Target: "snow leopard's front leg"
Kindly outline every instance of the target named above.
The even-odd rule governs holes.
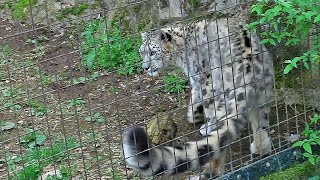
[[[190,123],[195,123],[202,122],[204,119],[204,111],[202,103],[201,93],[201,89],[199,84],[198,83],[194,83],[190,85],[192,86],[191,93],[190,101],[188,106],[187,119]]]
[[[263,155],[271,152],[272,149],[271,144],[271,140],[270,136],[268,132],[269,124],[268,115],[270,112],[270,100],[272,99],[273,93],[272,85],[273,79],[272,77],[265,77],[263,81],[259,80],[261,81],[256,82],[256,86],[257,86],[255,93],[256,93],[254,100],[254,107],[249,112],[249,119],[253,133],[253,141],[250,146],[250,149],[251,153],[255,154],[259,154]]]
[[[252,110],[249,111],[249,119],[253,133],[253,141],[250,146],[250,150],[252,152],[250,153],[263,155],[271,152],[271,140],[268,131],[268,120],[267,116],[269,107],[264,107],[264,108]]]
[[[218,94],[220,93],[215,92],[213,85],[210,81],[208,77],[204,84],[203,82],[201,93],[202,91],[202,97],[205,123],[202,125],[200,129],[200,133],[204,136],[205,136],[216,129],[216,128],[220,126],[220,123],[216,121],[226,116],[225,102],[223,93]]]

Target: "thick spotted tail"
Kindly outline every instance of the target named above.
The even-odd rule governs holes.
[[[123,142],[124,154],[127,165],[144,176],[172,175],[187,171],[194,171],[199,169],[206,165],[205,169],[213,169],[213,171],[208,171],[218,175],[221,170],[221,166],[224,162],[225,146],[230,143],[239,136],[240,131],[243,127],[246,120],[234,117],[224,121],[224,125],[219,129],[210,133],[209,135],[197,141],[192,142],[188,142],[182,145],[170,146],[161,146],[153,147],[149,142],[148,136],[144,129],[140,127],[133,127],[127,130],[124,134]]]

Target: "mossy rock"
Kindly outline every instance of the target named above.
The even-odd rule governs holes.
[[[173,139],[176,135],[177,130],[177,126],[172,117],[170,114],[163,112],[161,112],[159,113],[153,117],[152,117],[147,126],[147,132],[149,136],[152,143],[157,145],[158,144],[164,143],[169,141]]]

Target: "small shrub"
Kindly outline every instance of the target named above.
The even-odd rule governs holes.
[[[306,123],[304,131],[303,130],[302,134],[305,138],[305,139],[298,141],[292,146],[297,147],[303,147],[304,151],[303,156],[307,158],[310,163],[314,165],[320,163],[320,155],[314,154],[312,150],[312,146],[320,146],[320,130],[315,130],[310,128],[310,125],[315,125],[318,123],[319,119],[319,115],[317,114],[315,114],[313,118],[311,120],[310,124]]]
[[[180,93],[184,91],[186,87],[188,80],[180,73],[176,74],[170,74],[165,76],[164,78],[165,88],[165,92],[172,93]]]
[[[141,41],[140,38],[134,38],[125,33],[120,30],[118,23],[106,21],[102,19],[95,20],[89,23],[82,35],[84,39],[81,46],[82,52],[82,57],[84,65],[90,70],[98,68],[104,69],[108,71],[117,70],[119,74],[128,75],[132,75],[142,71],[140,63],[140,57],[138,52],[139,46]]]

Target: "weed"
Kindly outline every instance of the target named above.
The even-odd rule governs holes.
[[[72,176],[72,172],[76,170],[77,168],[77,167],[75,164],[73,167],[69,168],[64,165],[60,165],[59,169],[62,177],[61,179],[64,180],[68,180],[73,178],[71,178]]]
[[[22,65],[27,67],[31,67],[36,66],[34,62],[29,58],[26,58],[23,62],[22,60]]]
[[[6,90],[2,90],[3,96],[6,97],[14,98],[18,96],[19,92],[15,89],[4,89]]]
[[[28,105],[31,109],[30,114],[31,116],[35,116],[37,117],[45,115],[45,113],[51,112],[50,111],[50,110],[46,108],[44,104],[34,101],[30,101],[27,103],[27,107]]]
[[[27,16],[27,12],[29,12],[25,10],[27,10],[31,7],[29,6],[32,5],[36,4],[37,0],[19,0],[16,2],[17,3],[10,6],[8,6],[12,12],[12,16],[15,18],[19,19],[20,20],[25,20]]]
[[[162,104],[162,105],[159,106],[158,111],[159,112],[166,112],[167,108],[166,106]]]
[[[114,94],[115,92],[116,94],[119,90],[117,87],[111,86],[110,85],[109,91]]]
[[[33,55],[34,53],[35,58],[38,58],[44,56],[45,52],[45,47],[40,43],[42,42],[50,40],[45,36],[41,36],[37,39],[27,39],[26,43],[32,45],[36,46],[35,47],[32,51]]]
[[[45,87],[47,87],[54,81],[54,77],[50,75],[42,74],[41,79],[42,82]]]
[[[15,171],[16,169],[16,163],[22,162],[20,161],[22,160],[20,155],[19,154],[15,154],[10,152],[6,152],[4,155],[5,157],[0,158],[0,163],[7,163],[8,167],[10,171]]]
[[[23,144],[28,144],[26,145],[30,148],[34,148],[35,146],[39,146],[44,144],[47,138],[47,136],[45,134],[38,130],[36,131],[34,131],[30,129],[24,129],[26,130],[28,134],[20,138],[22,139],[19,141]]]
[[[0,65],[6,65],[4,64],[8,63],[8,57],[10,57],[13,53],[12,49],[8,46],[1,46],[0,49]]]
[[[105,120],[103,116],[98,112],[96,113],[94,113],[93,117],[89,116],[85,118],[86,121],[91,122],[97,121],[97,122],[101,123],[105,122]]]
[[[15,126],[15,123],[8,121],[0,120],[0,131],[4,131],[9,130],[15,128],[16,124]]]
[[[75,98],[77,99],[73,99],[66,102],[69,103],[67,105],[68,107],[81,106],[85,105],[87,103],[81,98]]]
[[[3,101],[4,106],[6,109],[15,110],[19,110],[23,107],[19,104],[15,103],[11,101],[14,98],[16,98],[23,93],[23,92],[16,88],[11,88],[13,89],[3,89],[2,92],[3,98],[4,96]]]
[[[100,140],[100,135],[96,132],[95,132],[92,130],[91,129],[89,136],[90,143],[91,142],[96,142],[99,138]]]
[[[66,141],[62,140],[59,140],[54,143],[52,147],[44,146],[45,147],[33,148],[29,148],[26,152],[22,157],[24,166],[24,168],[18,171],[13,175],[12,179],[38,179],[43,169],[43,168],[52,163],[57,163],[57,161],[62,161],[67,151],[67,150],[78,147],[80,145],[76,143],[74,138],[70,138],[70,139]],[[64,166],[60,166],[62,177],[71,177],[70,170],[69,170]],[[14,162],[15,166],[16,165],[18,164]],[[41,164],[40,162],[39,160],[41,160]],[[64,178],[67,179],[69,178]]]
[[[89,5],[87,4],[80,4],[78,5],[74,5],[76,6],[69,7],[59,10],[56,16],[58,20],[60,20],[70,15],[74,15],[75,16],[83,14],[89,7]]]
[[[19,104],[14,104],[10,102],[6,102],[8,103],[4,103],[4,107],[7,109],[14,111],[14,110],[18,110],[22,109],[22,106]]]
[[[188,80],[181,74],[183,73],[179,73],[177,74],[170,74],[165,76],[164,78],[165,88],[165,92],[172,93],[179,93],[183,92],[186,87]]]
[[[84,84],[86,81],[89,82],[96,80],[97,80],[98,76],[99,78],[99,74],[98,72],[94,72],[94,73],[87,77],[81,77],[72,79],[72,84],[76,85],[77,84]]]
[[[77,84],[85,84],[86,80],[86,77],[78,77],[80,78],[76,78],[72,79],[72,84],[76,85]]]
[[[98,68],[102,68],[108,71],[117,70],[119,74],[128,75],[132,75],[142,71],[140,63],[140,57],[138,51],[138,47],[140,42],[140,38],[133,38],[126,35],[120,30],[118,23],[114,22],[105,21],[101,18],[102,19],[95,20],[89,23],[84,32],[81,34],[84,39],[81,46],[83,63],[90,70]]]

